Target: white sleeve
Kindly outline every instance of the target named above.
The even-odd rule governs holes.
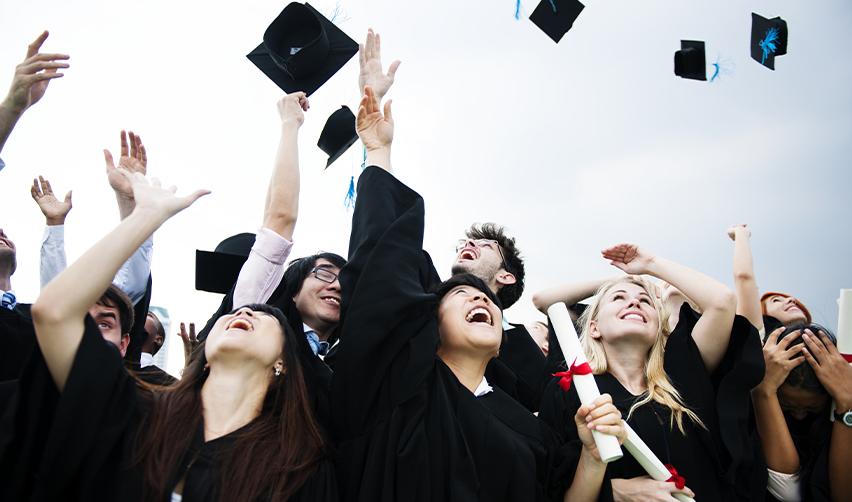
[[[782,502],[801,502],[800,476],[798,473],[792,474],[787,474],[778,472],[768,468],[768,480],[767,489],[772,496]]]
[[[42,240],[40,255],[40,285],[42,289],[46,285],[67,267],[66,256],[64,246],[64,225],[45,226],[45,229]]]
[[[241,268],[235,287],[233,297],[233,307],[238,307],[253,303],[266,303],[281,281],[285,272],[284,264],[290,253],[293,243],[289,240],[267,228],[261,228],[257,234],[255,242],[246,261]]]
[[[151,269],[151,264],[153,249],[153,237],[149,237],[120,268],[113,280],[113,284],[126,293],[134,304],[141,300],[145,294]]]

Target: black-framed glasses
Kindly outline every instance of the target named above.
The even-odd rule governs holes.
[[[468,242],[473,243],[478,248],[488,248],[497,251],[501,259],[501,264],[504,270],[510,273],[510,269],[506,261],[502,251],[502,247],[496,240],[490,239],[458,239],[456,247],[456,253],[459,253],[465,246],[466,248]]]
[[[318,267],[314,267],[311,271],[317,279],[323,282],[331,284],[338,280],[339,276],[335,273],[329,270],[325,267],[320,266]]]

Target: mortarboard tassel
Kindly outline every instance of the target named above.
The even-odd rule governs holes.
[[[355,205],[355,198],[356,196],[354,180],[354,175],[350,177],[350,182],[348,191],[345,198],[344,205],[345,209],[353,209]]]
[[[556,0],[549,0],[550,3],[554,14],[556,14],[557,13]]]
[[[774,54],[777,49],[776,43],[779,38],[779,30],[775,27],[770,27],[764,38],[759,43],[760,48],[762,49],[762,57],[761,64],[764,64],[766,59],[769,55]]]
[[[514,16],[516,20],[519,20],[520,18],[521,0],[516,0],[515,12]]]

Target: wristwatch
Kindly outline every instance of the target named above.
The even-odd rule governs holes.
[[[844,412],[835,412],[833,416],[834,416],[835,421],[838,421],[848,427],[852,427],[852,410],[848,410]]]

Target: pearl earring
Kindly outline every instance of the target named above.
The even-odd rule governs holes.
[[[275,375],[276,377],[280,376],[281,372],[281,369],[277,367],[275,369]]]

